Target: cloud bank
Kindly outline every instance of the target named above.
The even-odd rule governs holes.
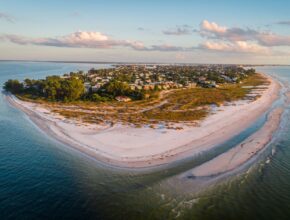
[[[233,42],[242,41],[252,41],[262,46],[270,47],[279,46],[290,46],[290,36],[284,36],[280,35],[267,31],[263,32],[248,28],[242,29],[244,28],[233,27],[235,28],[230,28],[224,27],[219,25],[214,22],[209,22],[205,19],[200,25],[200,30],[198,31],[202,37],[204,37],[210,39],[221,40]]]
[[[229,52],[248,53],[268,54],[270,54],[270,50],[269,49],[258,45],[253,43],[249,43],[244,41],[228,42],[211,42],[207,41],[207,42],[200,44],[200,48],[217,51]]]
[[[149,51],[172,52],[187,52],[199,50],[200,51],[211,51],[229,53],[247,53],[258,54],[267,56],[272,55],[281,55],[284,53],[273,50],[279,47],[286,47],[290,46],[290,36],[285,36],[276,34],[269,31],[259,31],[251,28],[229,27],[205,20],[199,24],[199,29],[193,31],[191,26],[187,25],[177,26],[175,28],[163,31],[163,34],[168,35],[178,35],[176,36],[191,34],[195,33],[201,37],[202,42],[192,46],[178,46],[167,44],[161,44],[145,45],[142,41],[114,39],[109,35],[99,32],[79,31],[66,35],[54,37],[37,37],[39,38],[26,37],[18,35],[4,34],[0,35],[0,40],[5,40],[20,45],[33,45],[59,47],[72,48],[110,49],[117,48],[129,48],[136,51]]]
[[[169,45],[165,44],[161,45],[153,45],[149,47],[146,47],[143,42],[137,41],[123,40],[119,40],[111,39],[108,35],[98,32],[77,31],[77,32],[68,35],[52,38],[29,38],[21,36],[15,35],[4,35],[0,36],[0,39],[9,41],[16,44],[23,45],[29,45],[27,44],[33,45],[61,47],[76,48],[87,48],[104,49],[108,49],[118,47],[127,47],[135,50],[144,51],[180,51],[184,48]]]

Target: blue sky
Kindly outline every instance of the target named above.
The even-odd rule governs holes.
[[[263,63],[290,64],[290,17],[289,13],[290,1],[246,1],[222,0],[218,1],[154,0],[141,1],[125,0],[120,1],[64,0],[37,1],[28,0],[0,0],[0,59],[58,60],[103,61],[160,62],[216,63]]]

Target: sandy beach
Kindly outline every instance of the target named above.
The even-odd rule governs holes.
[[[34,123],[49,135],[66,144],[102,162],[120,167],[139,168],[154,166],[168,163],[191,156],[195,155],[203,151],[207,151],[219,144],[223,143],[232,137],[238,134],[253,124],[257,118],[267,111],[274,101],[279,97],[280,84],[275,80],[268,76],[270,83],[267,89],[263,90],[259,90],[261,97],[254,101],[246,100],[237,101],[229,104],[218,107],[215,112],[199,123],[199,127],[185,126],[183,130],[175,130],[163,128],[157,129],[153,129],[148,127],[138,128],[117,124],[112,127],[102,127],[98,125],[86,124],[66,119],[51,112],[47,109],[38,104],[22,101],[12,96],[7,96],[7,100],[14,106],[25,112]],[[248,147],[258,150],[262,148],[274,131],[276,127],[270,126],[266,124],[262,130],[268,134],[259,136],[260,147],[252,146]],[[201,169],[194,171],[196,175],[210,174]],[[279,117],[273,116],[270,120],[274,120],[276,125],[279,121]],[[266,142],[260,140],[261,138],[267,140]]]
[[[250,136],[244,141],[235,147],[211,160],[197,167],[192,170],[192,175],[196,177],[209,176],[213,176],[227,172],[232,170],[238,167],[244,163],[259,152],[265,145],[271,141],[273,133],[277,130],[283,110],[281,108],[277,108],[269,114],[268,119],[263,127],[259,130]]]

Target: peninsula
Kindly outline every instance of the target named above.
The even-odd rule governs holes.
[[[41,80],[27,79],[22,82],[15,80],[10,80],[5,83],[4,89],[12,94],[7,96],[9,102],[26,113],[30,119],[47,133],[62,142],[100,161],[117,166],[135,168],[155,166],[182,159],[211,149],[243,131],[255,122],[259,116],[268,111],[274,101],[278,98],[280,85],[272,78],[262,74],[256,73],[254,69],[248,69],[235,65],[119,65],[106,69],[92,69],[87,72],[79,71],[66,74],[62,76],[49,76]],[[266,141],[262,142],[263,146],[256,148],[252,146],[251,152],[257,152],[270,141],[269,137],[277,127],[267,127],[263,129],[268,131]],[[281,111],[275,111],[269,119],[275,124],[279,123]],[[242,160],[250,159],[251,155]]]

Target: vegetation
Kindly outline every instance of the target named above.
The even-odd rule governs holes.
[[[76,75],[73,75],[67,78],[63,78],[59,76],[49,76],[42,80],[37,80],[25,79],[23,83],[22,83],[17,80],[9,80],[5,83],[4,88],[7,91],[13,94],[36,100],[44,100],[53,102],[58,101],[70,102],[77,101],[105,102],[114,100],[116,96],[127,96],[134,100],[140,100],[145,98],[145,91],[136,91],[132,90],[126,82],[116,81],[118,80],[112,80],[102,86],[99,91],[95,92],[91,91],[87,93],[85,91],[84,83],[82,79]],[[155,92],[151,92],[152,94]]]
[[[10,92],[14,94],[22,93],[23,91],[23,84],[21,83],[17,80],[10,80],[12,79],[8,80],[9,81],[5,82],[4,87],[5,90]]]
[[[107,79],[105,83],[96,90],[90,87],[89,91],[87,91],[85,82],[90,75],[86,75],[81,72],[67,74],[63,76],[49,76],[42,80],[34,80],[26,79],[22,83],[16,80],[10,80],[5,83],[4,89],[16,95],[21,99],[41,103],[54,112],[68,118],[73,118],[84,122],[101,124],[104,123],[121,123],[134,125],[137,127],[147,124],[151,127],[155,127],[159,124],[163,124],[169,128],[178,128],[171,124],[178,122],[190,124],[205,117],[209,114],[212,105],[218,106],[227,102],[243,99],[253,99],[253,96],[249,97],[248,94],[259,86],[260,90],[262,85],[266,86],[268,82],[262,75],[256,74],[254,70],[244,70],[237,80],[235,73],[231,73],[231,69],[227,69],[227,77],[219,77],[219,73],[208,72],[206,76],[210,79],[222,83],[215,87],[199,86],[194,88],[188,87],[184,87],[166,90],[155,88],[149,91],[132,89],[129,84],[134,78],[132,74],[126,75],[120,75]],[[119,96],[124,96],[129,97],[134,101],[130,102],[118,102],[114,99]],[[97,74],[106,76],[109,70],[102,70]],[[189,71],[187,74],[190,75],[190,70],[186,68],[180,68]],[[232,80],[226,83],[222,80]],[[89,70],[94,73],[95,71]]]
[[[139,100],[144,98],[145,96],[145,92],[143,91],[136,91],[132,90],[126,82],[114,79],[110,81],[103,86],[101,88],[98,92],[94,93],[91,93],[89,97],[89,100],[94,100],[94,98],[91,98],[97,94],[101,97],[110,97],[112,100],[114,97],[121,96],[127,96],[134,100]],[[107,99],[102,99],[105,100],[109,100]]]
[[[35,80],[25,79],[23,83],[21,83],[17,80],[9,80],[5,83],[4,88],[5,90],[17,95],[22,95],[28,98],[34,99],[39,98],[47,99],[49,101],[67,101],[65,102],[77,100],[84,94],[84,88],[83,81],[75,77],[72,77],[68,79],[63,79],[58,76],[50,76],[43,80]]]

